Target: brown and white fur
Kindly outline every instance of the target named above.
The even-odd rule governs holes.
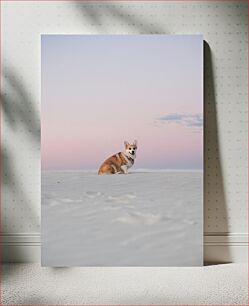
[[[108,174],[112,174],[121,173],[126,174],[128,173],[128,169],[133,166],[136,156],[137,144],[137,140],[136,142],[135,140],[133,144],[129,144],[126,140],[124,143],[126,149],[122,152],[118,152],[118,153],[113,155],[104,161],[100,167],[98,173],[99,175]]]

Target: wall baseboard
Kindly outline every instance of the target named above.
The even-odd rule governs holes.
[[[241,262],[248,262],[248,233],[222,233],[208,232],[210,233],[205,233],[204,238],[204,259],[205,263],[218,263]]]
[[[248,233],[214,233],[209,232],[204,234],[204,259],[205,263],[217,263],[240,262],[247,262],[248,258]],[[5,233],[0,235],[0,243],[2,250],[2,262],[10,262],[14,263],[21,262],[40,262],[40,246],[41,244],[40,233]]]

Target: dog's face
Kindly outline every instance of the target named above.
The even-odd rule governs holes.
[[[135,143],[131,144],[126,141],[124,143],[126,152],[130,154],[130,155],[135,157],[136,156],[137,146],[137,141],[135,141],[133,142]]]

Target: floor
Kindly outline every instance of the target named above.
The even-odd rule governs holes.
[[[139,305],[143,304],[180,305],[198,304],[215,305],[229,304],[230,305],[248,305],[248,300],[247,265],[238,263],[189,268],[177,268],[173,267],[167,268],[73,268],[45,268],[36,263],[29,264],[4,264],[2,270],[3,275],[2,286],[2,304],[15,305],[32,305],[45,304],[43,305],[64,304],[78,305],[87,304],[103,304],[107,305],[120,304]]]

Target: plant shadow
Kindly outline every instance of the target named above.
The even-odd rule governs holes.
[[[167,34],[165,29],[153,23],[148,20],[144,20],[140,15],[130,12],[122,6],[117,7],[114,3],[110,4],[104,4],[106,5],[98,4],[84,3],[76,1],[75,6],[76,10],[83,16],[82,20],[87,19],[90,24],[96,28],[94,29],[100,32],[106,31],[106,28],[102,22],[103,18],[108,18],[108,24],[113,20],[114,22],[117,21],[121,22],[120,25],[127,29],[137,32],[140,34]]]
[[[4,241],[16,235],[18,231],[25,231],[27,227],[32,229],[36,227],[39,220],[38,213],[32,203],[32,198],[29,194],[29,190],[33,188],[25,183],[30,171],[22,171],[21,160],[16,158],[16,154],[20,149],[13,138],[11,141],[11,134],[16,137],[20,136],[24,143],[32,147],[40,147],[40,132],[39,113],[32,98],[24,84],[22,76],[19,75],[17,71],[9,66],[5,65],[2,69],[2,75],[3,85],[1,91],[2,121],[2,131],[6,129],[6,133],[2,137],[1,155],[2,195],[2,207],[3,213],[1,217],[1,235],[3,239],[3,246],[2,259],[9,258],[15,262],[15,258],[25,258],[21,248],[16,248],[16,244],[9,245]],[[11,250],[16,250],[11,254],[6,254]]]

